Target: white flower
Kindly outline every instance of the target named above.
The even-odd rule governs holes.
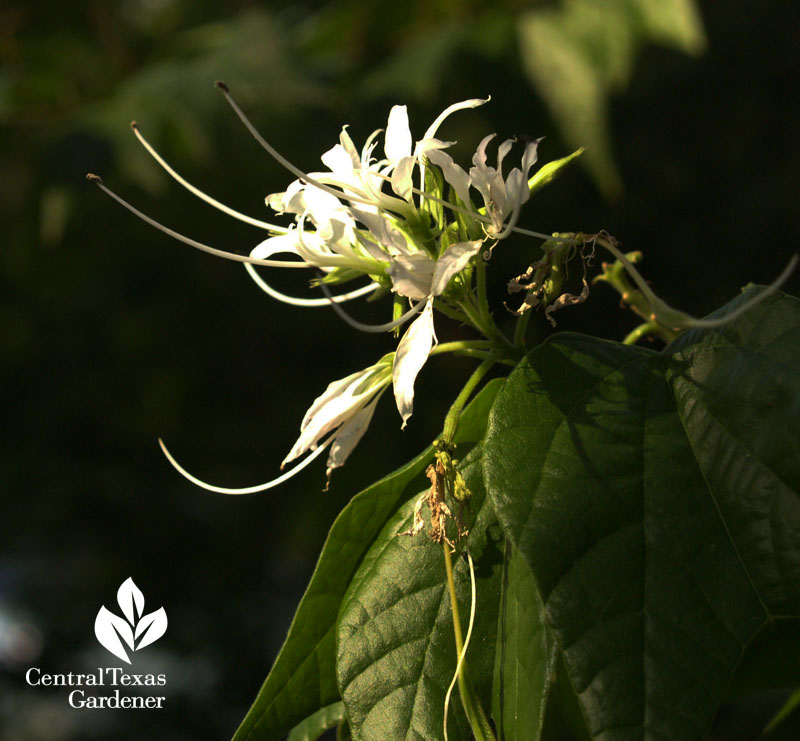
[[[429,150],[426,155],[430,161],[441,168],[444,178],[455,190],[458,196],[468,206],[470,202],[469,187],[477,189],[483,198],[486,214],[492,222],[486,229],[487,235],[495,239],[501,239],[507,236],[515,226],[521,206],[529,199],[528,177],[530,170],[537,160],[538,139],[526,145],[520,168],[513,168],[507,178],[503,178],[502,168],[504,160],[513,145],[513,140],[507,140],[498,147],[497,168],[487,165],[486,147],[496,134],[490,134],[481,141],[473,157],[473,165],[468,175],[448,154],[439,150]]]
[[[414,383],[436,341],[433,319],[433,308],[434,298],[442,294],[453,277],[466,267],[471,258],[480,251],[483,240],[453,244],[435,261],[425,253],[418,252],[395,258],[388,271],[392,279],[393,291],[412,300],[426,301],[426,305],[419,316],[409,327],[398,345],[392,371],[395,400],[405,427],[413,411]]]
[[[307,452],[316,450],[322,438],[333,431],[331,447],[328,459],[328,475],[335,468],[342,465],[366,431],[381,393],[391,382],[392,352],[371,366],[328,385],[324,393],[315,400],[305,415],[301,424],[301,434],[284,460],[282,466]]]

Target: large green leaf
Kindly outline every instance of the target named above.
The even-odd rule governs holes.
[[[432,457],[432,449],[428,448],[412,461],[357,495],[340,514],[331,529],[314,573],[292,623],[287,639],[253,705],[234,737],[235,741],[277,739],[321,709],[340,700],[334,669],[335,659],[334,627],[341,600],[364,555],[402,502],[408,498],[410,485],[421,474]],[[471,444],[482,438],[489,409],[502,383],[499,378],[485,386],[463,413],[456,436],[456,443]]]
[[[434,543],[424,531],[413,537],[397,536],[411,527],[416,498],[408,502],[386,526],[366,556],[343,601],[339,619],[337,672],[354,739],[366,741],[392,739],[433,739],[442,737],[445,695],[454,673],[457,658],[442,546]],[[475,516],[466,543],[475,563],[477,587],[477,609],[473,639],[467,654],[469,673],[485,710],[489,709],[503,559],[502,535],[483,489],[479,447],[466,458],[462,471],[473,496],[468,503]],[[469,613],[470,581],[467,564],[460,557],[453,569],[464,631]],[[457,690],[453,692],[448,727],[450,739],[471,739]]]
[[[536,349],[512,374],[493,407],[484,444],[484,477],[499,521],[534,573],[551,627],[593,738],[702,738],[747,646],[761,628],[779,618],[800,615],[800,301],[775,295],[719,331],[688,333],[662,354],[576,335],[560,335]]]
[[[544,607],[531,572],[518,550],[507,541],[501,604],[499,614],[492,713],[497,725],[498,737],[509,741],[517,739],[536,738],[542,730],[548,697],[557,657],[555,642],[545,618]]]

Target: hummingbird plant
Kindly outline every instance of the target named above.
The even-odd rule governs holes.
[[[769,287],[751,287],[709,317],[695,318],[666,304],[639,273],[640,252],[625,252],[606,231],[541,233],[519,226],[525,205],[583,151],[537,167],[538,143],[482,137],[467,167],[454,161],[438,131],[447,118],[489,103],[475,98],[450,105],[415,140],[406,106],[392,106],[386,123],[357,148],[345,126],[316,171],[306,172],[284,158],[250,122],[223,82],[216,83],[227,103],[264,150],[294,177],[284,191],[267,195],[268,221],[237,212],[188,183],[160,156],[134,123],[134,135],[171,177],[214,207],[267,233],[245,256],[195,241],[146,216],[90,175],[99,187],[152,226],[192,247],[244,264],[253,281],[273,299],[299,307],[332,307],[348,325],[365,333],[395,333],[396,349],[329,385],[312,403],[283,462],[291,468],[263,484],[236,489],[200,481],[161,448],[178,471],[199,486],[226,494],[250,494],[278,486],[327,451],[327,477],[346,462],[369,426],[376,406],[390,388],[403,428],[412,415],[419,372],[434,355],[453,353],[475,359],[476,367],[454,398],[439,435],[412,461],[356,495],[336,519],[280,654],[234,739],[315,738],[336,725],[342,738],[383,739],[703,738],[754,645],[780,651],[800,644],[800,424],[800,303],[778,290],[797,260]],[[642,323],[619,343],[563,332],[530,348],[527,327],[536,311],[554,325],[556,312],[586,301],[597,283],[608,283]],[[511,236],[529,244],[517,275],[506,276],[514,331],[506,331],[487,295],[487,269]],[[306,296],[287,295],[270,285],[272,270],[304,270],[310,275]],[[386,322],[369,326],[351,316],[346,304],[362,299],[386,302]],[[470,328],[473,338],[439,343],[436,328],[445,320]],[[776,714],[800,681],[796,669],[775,697]],[[664,341],[661,351],[635,344],[646,336]]]

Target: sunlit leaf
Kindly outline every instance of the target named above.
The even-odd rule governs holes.
[[[287,737],[287,741],[315,741],[327,730],[337,726],[346,716],[343,702],[336,702],[319,710],[293,728]]]
[[[352,580],[340,612],[337,643],[337,673],[354,738],[366,741],[401,738],[442,738],[445,695],[454,674],[457,659],[442,547],[423,532],[413,537],[398,535],[411,529],[416,501],[412,498],[382,530]],[[472,494],[469,505],[474,520],[466,542],[475,562],[477,586],[477,607],[474,640],[467,654],[469,675],[487,713],[490,707],[496,631],[503,558],[502,539],[492,508],[485,496],[481,480],[480,451],[476,449],[464,462],[463,474]],[[454,570],[461,619],[466,633],[470,601],[469,574],[465,560],[459,558]],[[472,738],[455,690],[449,716],[448,730],[451,740]]]
[[[235,739],[277,739],[320,709],[341,699],[335,676],[335,624],[341,601],[365,554],[398,508],[415,490],[408,487],[420,477],[432,456],[432,449],[428,448],[411,462],[357,495],[341,513],[332,527],[313,576],[295,616],[286,641],[253,706],[237,731]],[[456,437],[457,443],[472,444],[482,437],[489,409],[502,383],[499,379],[488,383],[463,413]]]

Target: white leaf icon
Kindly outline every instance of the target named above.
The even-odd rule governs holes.
[[[136,628],[135,635],[137,639],[141,638],[136,648],[140,649],[154,642],[164,635],[167,628],[167,618],[165,610],[162,606],[161,608],[141,618]]]
[[[132,627],[124,620],[102,606],[97,615],[95,623],[95,634],[99,642],[110,652],[127,663],[131,663],[120,638],[124,640],[132,650],[134,645],[134,637]]]
[[[142,592],[138,588],[130,577],[122,583],[119,588],[117,594],[118,603],[128,621],[132,626],[136,624],[139,616],[142,615],[145,600]]]
[[[163,636],[167,628],[167,616],[163,607],[147,615],[143,615],[145,599],[143,594],[129,576],[120,586],[117,592],[117,600],[125,618],[121,617],[102,606],[96,617],[95,626],[95,633],[100,644],[113,654],[127,663],[131,663],[126,646],[133,652],[151,644]]]

